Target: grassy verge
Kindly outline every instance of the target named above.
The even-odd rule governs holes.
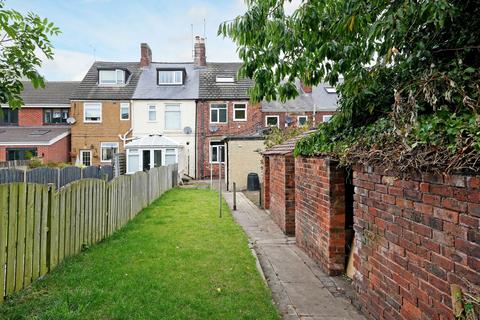
[[[91,248],[78,256],[68,259],[44,279],[0,305],[0,318],[7,319],[278,319],[278,314],[271,301],[271,296],[256,269],[254,259],[247,245],[247,238],[228,213],[221,220],[217,216],[218,199],[215,192],[204,190],[186,190],[176,189],[168,192],[144,211],[123,229],[105,241]]]

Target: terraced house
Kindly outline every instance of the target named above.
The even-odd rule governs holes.
[[[0,161],[26,160],[36,156],[46,162],[68,162],[70,158],[70,129],[67,123],[70,113],[70,96],[78,86],[79,82],[62,81],[60,82],[45,82],[45,88],[35,89],[30,82],[23,82],[24,89],[21,95],[24,101],[24,106],[20,109],[12,110],[6,106],[2,106],[0,112]]]
[[[132,131],[131,108],[131,101],[141,73],[140,62],[95,62],[91,67],[71,97],[71,116],[74,122],[71,128],[71,161],[78,164],[93,165],[110,164],[115,153],[124,151],[124,147]]]

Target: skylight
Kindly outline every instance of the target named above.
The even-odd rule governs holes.
[[[216,78],[216,82],[219,83],[233,83],[235,82],[235,78],[232,76],[217,76]]]
[[[325,91],[330,94],[335,94],[336,92],[336,88],[332,87],[325,87]]]
[[[50,132],[52,130],[41,129],[40,130],[36,130],[30,133],[30,135],[35,136],[45,135],[46,134]]]

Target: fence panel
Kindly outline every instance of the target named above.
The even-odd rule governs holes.
[[[79,180],[82,178],[82,169],[78,167],[72,166],[68,167],[67,167],[60,169],[60,172],[59,187],[62,187],[74,181]]]
[[[114,175],[114,171],[113,166],[101,166],[100,169],[100,177],[103,179],[106,175],[106,181],[110,181],[112,180]]]
[[[24,182],[25,180],[25,172],[24,170],[16,169],[0,169],[0,184],[7,183]]]
[[[55,185],[56,186],[58,186],[59,170],[60,169],[54,168],[40,167],[27,171],[26,174],[26,182],[29,183],[50,184],[51,183]]]
[[[82,176],[84,179],[93,178],[99,179],[101,178],[100,174],[100,170],[99,167],[94,166],[90,166],[82,169]]]

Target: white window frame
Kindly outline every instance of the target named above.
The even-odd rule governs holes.
[[[84,164],[83,159],[83,155],[84,153],[88,153],[89,155],[90,160],[90,164],[88,166],[91,166],[92,164],[92,151],[90,150],[80,150],[80,163],[85,166],[87,166],[87,165]]]
[[[99,85],[106,86],[110,86],[125,85],[126,81],[125,80],[125,70],[119,69],[105,69],[97,71],[99,72]],[[114,72],[115,74],[115,81],[114,83],[110,82],[106,82],[106,83],[102,81],[102,72],[107,72],[105,71]],[[119,77],[119,73],[121,73],[121,76],[119,80]]]
[[[280,126],[279,115],[269,115],[265,116],[265,126],[268,127],[272,127],[277,126],[275,127],[280,128]],[[269,125],[268,123],[268,119],[271,118],[276,118],[277,120],[277,125]]]
[[[332,119],[333,115],[323,115],[322,118],[322,122],[327,122],[331,121],[331,117]]]
[[[143,151],[149,151],[150,155],[150,169],[154,168],[155,166],[154,156],[154,152],[160,150],[162,155],[161,162],[163,167],[166,162],[166,158],[167,150],[174,149],[175,151],[175,163],[179,164],[179,149],[170,147],[168,148],[152,148],[154,149],[146,148],[130,149],[126,149],[127,167],[127,174],[132,174],[139,171],[143,170]],[[128,159],[131,155],[138,157],[138,166],[135,171],[131,171],[129,167],[130,164]],[[169,155],[173,155],[170,152]]]
[[[227,124],[228,122],[228,103],[218,102],[220,103],[211,103],[210,106],[210,120],[209,118],[210,123],[215,124]],[[226,111],[226,121],[224,122],[220,121],[219,110],[221,109],[225,109]],[[212,112],[213,110],[217,110],[218,112],[217,117],[217,121],[212,121]],[[225,107],[226,108],[221,107],[223,108],[218,107],[218,105],[224,105]]]
[[[181,105],[177,103],[169,103],[165,104],[164,118],[165,130],[168,131],[181,131],[182,127],[182,118]],[[180,116],[180,120],[179,127],[174,129],[170,128],[167,129],[167,112],[179,112]],[[178,107],[179,110],[177,111],[166,110],[169,108],[167,107]]]
[[[157,122],[158,118],[158,113],[157,106],[155,105],[148,105],[147,108],[147,116],[148,122],[152,123]],[[150,118],[150,114],[151,108],[154,108],[155,114],[155,120],[151,120]]]
[[[209,162],[210,164],[214,164],[225,163],[225,152],[226,152],[225,148],[225,144],[221,145],[213,145],[212,147],[212,143],[218,143],[222,142],[218,140],[214,140],[209,142]],[[218,147],[223,147],[224,157],[223,161],[212,161],[213,149],[213,148],[217,148],[217,158],[220,154],[218,151]]]
[[[129,121],[130,119],[130,103],[128,102],[124,102],[120,103],[119,111],[120,113],[120,120],[123,121]],[[122,108],[124,108],[126,107],[128,111],[128,117],[127,119],[123,119],[122,116]]]
[[[83,106],[83,122],[86,123],[102,123],[103,115],[103,110],[102,112],[103,107],[101,102],[85,102]],[[95,121],[89,120],[86,119],[86,111],[87,107],[99,107],[100,113],[100,119]]]
[[[306,115],[299,115],[301,116],[297,116],[297,124],[298,126],[307,124],[308,122],[308,116]],[[303,124],[300,123],[300,118],[305,118],[305,123]]]
[[[235,77],[233,76],[216,76],[216,83],[234,83],[235,81]]]
[[[157,70],[158,84],[159,85],[181,85],[183,84],[184,76],[184,72],[181,70]],[[173,73],[173,82],[160,82],[161,80],[160,73],[163,72]],[[180,82],[176,81],[175,81],[176,76],[175,75],[177,72],[180,73],[181,77],[180,78]]]
[[[248,103],[246,102],[234,102],[233,105],[233,121],[236,121],[243,122],[247,121],[248,117],[247,111],[248,109]],[[236,114],[235,112],[238,105],[244,105],[245,114],[245,118],[244,119],[240,119],[236,118]]]
[[[117,142],[101,142],[100,145],[100,161],[103,162],[109,162],[113,161],[113,157],[111,160],[107,160],[103,159],[103,149],[108,143],[110,148],[113,146],[111,145],[116,145],[117,151],[118,153],[119,149],[119,143]]]

